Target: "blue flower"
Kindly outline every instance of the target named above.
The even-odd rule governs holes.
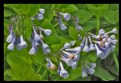
[[[44,29],[40,27],[38,28],[45,33],[45,35],[49,36],[52,32],[50,29]]]
[[[12,42],[13,39],[15,34],[14,34],[12,30],[10,30],[10,33],[6,40],[8,43]]]
[[[49,58],[46,58],[46,59],[48,63],[46,65],[47,68],[53,70],[57,69],[56,68],[56,67]]]
[[[63,16],[65,20],[65,21],[69,21],[71,17],[72,16],[68,13],[60,13],[62,16],[63,14]]]
[[[34,37],[35,41],[39,41],[40,39],[40,37],[34,27],[33,26],[34,35],[35,33]]]
[[[42,20],[44,18],[43,14],[38,13],[40,14],[37,15],[38,19],[38,20]]]
[[[42,47],[44,54],[48,54],[48,53],[52,51],[50,50],[48,45],[46,44],[42,44]]]
[[[82,42],[80,46],[82,50],[84,48],[84,44],[86,37],[87,36],[85,36],[82,41]]]
[[[15,38],[15,36],[12,41],[13,42],[9,44],[7,48],[8,50],[12,50],[13,51],[14,50]]]
[[[67,29],[67,26],[63,23],[60,24],[60,29],[63,30]]]
[[[27,44],[23,39],[22,34],[20,37],[20,42],[21,40],[20,44],[20,48],[26,48],[28,45]]]
[[[60,62],[60,66],[58,70],[58,74],[63,78],[65,78],[69,77],[69,74],[68,73],[64,68],[62,64],[62,62]]]
[[[45,9],[41,8],[40,10],[39,8],[39,13],[44,14],[45,13]]]
[[[96,67],[96,63],[87,63],[89,64],[84,64],[82,67],[82,72],[81,76],[84,78],[88,76],[88,74],[93,75],[95,72],[94,68]]]
[[[114,34],[118,33],[117,29],[115,27],[114,29],[106,33],[110,34],[108,33],[114,33]]]
[[[88,37],[90,44],[90,48],[89,46],[90,50],[95,50],[95,48],[94,44],[93,44],[91,39],[90,36]]]
[[[83,51],[88,52],[90,51],[88,44],[88,39],[86,37],[85,41],[85,45],[83,49]]]
[[[77,31],[82,30],[84,29],[79,25],[79,18],[75,17],[73,18],[75,18],[75,22],[74,23]]]

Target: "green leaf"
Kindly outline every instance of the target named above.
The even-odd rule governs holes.
[[[62,5],[68,5],[66,7],[62,6],[63,8],[62,7],[62,12],[69,13],[73,12],[79,9],[73,4],[68,4],[70,5],[64,4]]]
[[[115,24],[119,21],[119,15],[118,11],[107,10],[103,15],[105,19],[106,20],[110,23]]]
[[[41,80],[41,76],[40,75],[35,73],[31,65],[31,64],[28,63],[21,59],[16,55],[12,54],[8,54],[10,55],[7,55],[7,60],[9,64],[10,65],[12,70],[11,69],[12,73],[12,77],[13,77],[17,80],[32,80],[30,81],[35,80]]]
[[[75,11],[71,13],[73,16],[77,16],[79,19],[79,23],[83,24],[84,23],[88,21],[93,15],[92,13],[86,10],[78,10],[76,11]]]
[[[69,35],[72,39],[77,40],[78,38],[78,34],[75,28],[71,27],[69,27]]]
[[[99,62],[102,60],[97,60],[97,62],[94,75],[100,78],[105,81],[114,80],[115,79],[108,71],[101,67],[101,63]]]
[[[75,5],[79,8],[78,9],[82,10],[83,8],[85,11],[86,7],[86,4],[77,4]]]
[[[85,32],[85,33],[93,29],[95,29],[96,25],[96,20],[95,19],[91,19],[91,20],[86,22],[82,25],[83,29],[82,33]],[[80,31],[80,33],[81,33],[81,32]]]
[[[97,16],[102,16],[105,10],[106,11],[108,7],[108,4],[87,4],[87,8],[94,14]]]
[[[95,62],[97,60],[97,56],[95,52],[92,51],[92,53],[87,54],[87,58],[92,62]]]
[[[8,8],[5,8],[4,6],[4,17],[8,17],[14,15],[15,13],[12,9]]]
[[[38,13],[40,6],[40,4],[34,4],[30,5],[30,7],[29,11],[27,15],[28,18],[29,16],[29,18],[34,16]]]

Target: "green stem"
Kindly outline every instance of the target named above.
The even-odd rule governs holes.
[[[116,53],[114,51],[113,56],[114,60],[116,64],[117,69],[119,72],[119,66],[118,61],[116,57]]]
[[[96,16],[97,22],[97,29],[96,33],[98,33],[100,25],[100,19],[99,15]]]

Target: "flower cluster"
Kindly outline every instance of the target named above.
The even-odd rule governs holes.
[[[80,46],[82,50],[82,51],[87,52],[92,51],[90,50],[95,50],[95,48],[94,44],[93,44],[91,39],[90,36],[91,35],[86,35],[83,39],[81,45]]]
[[[73,69],[75,69],[77,66],[78,62],[80,58],[80,55],[81,51],[86,52],[93,51],[91,50],[96,50],[97,54],[97,57],[100,57],[101,59],[105,59],[109,54],[110,53],[114,50],[118,41],[115,36],[116,35],[112,35],[117,33],[117,29],[115,27],[114,29],[108,32],[106,32],[102,29],[100,29],[98,35],[97,35],[90,33],[90,32],[85,35],[83,39],[82,38],[82,37],[79,33],[78,36],[79,41],[83,40],[79,46],[75,47],[74,46],[76,42],[74,39],[74,41],[66,42],[63,47],[59,50],[60,57],[58,59],[62,61],[59,61],[58,69],[56,66],[49,58],[46,58],[47,63],[46,66],[47,68],[51,70],[56,70],[57,68],[57,72],[62,78],[66,78],[69,77],[69,73],[66,70],[63,65],[65,62],[65,64]],[[44,54],[47,54],[51,52],[51,51],[49,48],[48,44],[44,43],[44,38],[43,34],[44,32],[45,36],[50,36],[52,32],[50,29],[45,29],[41,27],[36,26],[33,24],[32,28],[31,39],[30,39],[32,46],[30,50],[29,49],[29,54],[31,55],[35,55],[39,47],[41,46],[42,49]],[[9,50],[14,50],[14,45],[16,45],[17,49],[21,50],[22,49],[27,47],[28,46],[23,37],[21,33],[15,34],[15,31],[13,30],[13,26],[9,26],[9,35],[6,40],[9,44],[10,43],[7,48]],[[91,63],[89,62],[84,61],[84,64],[82,64],[82,71],[81,75],[83,78],[88,76],[88,74],[90,75],[94,74],[95,70],[93,69],[96,67],[96,63],[92,62]],[[58,18],[58,22],[60,26],[60,29],[63,30],[67,29],[67,26],[62,22],[62,18],[64,18],[65,21],[68,22],[72,16],[68,13],[66,13],[58,12],[57,14]],[[44,18],[45,9],[40,8],[38,14],[31,18],[32,21],[37,18],[39,20],[45,19]],[[74,24],[77,31],[83,30],[83,29],[79,24],[79,18],[75,16],[74,17]],[[18,29],[17,31],[19,32]],[[110,35],[111,33],[111,37]]]
[[[95,72],[94,68],[96,67],[96,63],[86,63],[88,64],[84,64],[82,68],[82,74],[81,75],[83,78],[88,76],[88,74],[93,75]]]
[[[67,29],[67,27],[62,21],[62,15],[64,19],[67,23],[69,21],[72,16],[68,13],[66,13],[58,12],[57,14],[58,18],[58,22],[60,26],[60,29],[63,30]],[[79,24],[79,18],[75,16],[74,17],[74,24],[76,28],[77,31],[83,30],[83,29]]]
[[[117,33],[117,29],[115,27],[114,29],[108,32],[106,32],[102,29],[99,30],[99,34],[97,35],[95,35],[91,33],[90,32],[91,38],[95,39],[92,41],[95,43],[96,53],[97,51],[97,56],[101,58],[101,59],[105,59],[109,54],[110,53],[114,50],[116,46],[115,46],[118,41],[115,36],[115,35],[108,36],[111,34],[116,34]]]
[[[33,20],[37,18],[39,20],[43,20],[44,18],[44,16],[43,16],[45,12],[45,9],[41,8],[41,10],[40,8],[38,14],[31,18],[31,20]]]
[[[48,36],[53,32],[49,29],[44,29],[40,27],[33,26],[33,31],[31,37],[32,47],[29,52],[29,54],[32,54],[30,55],[34,54],[35,55],[38,49],[38,45],[39,47],[41,44],[42,49],[44,53],[45,54],[47,54],[52,51],[50,50],[48,45],[43,42],[44,36],[43,37],[42,32],[47,36]]]
[[[14,45],[16,45],[17,49],[21,50],[22,49],[27,47],[28,46],[26,42],[24,40],[22,35],[18,35],[17,37],[13,30],[13,26],[9,26],[8,30],[9,28],[9,35],[6,40],[9,44],[10,43],[7,48],[9,50],[15,51],[14,50]]]
[[[79,18],[75,16],[74,17],[75,21],[74,22],[75,27],[77,31],[83,30],[83,29],[79,24]]]

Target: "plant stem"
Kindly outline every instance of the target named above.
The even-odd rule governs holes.
[[[96,16],[97,22],[97,29],[96,33],[98,33],[100,25],[100,19],[99,15]]]
[[[118,71],[119,71],[119,66],[118,61],[116,57],[116,53],[114,51],[113,56],[114,60]]]

